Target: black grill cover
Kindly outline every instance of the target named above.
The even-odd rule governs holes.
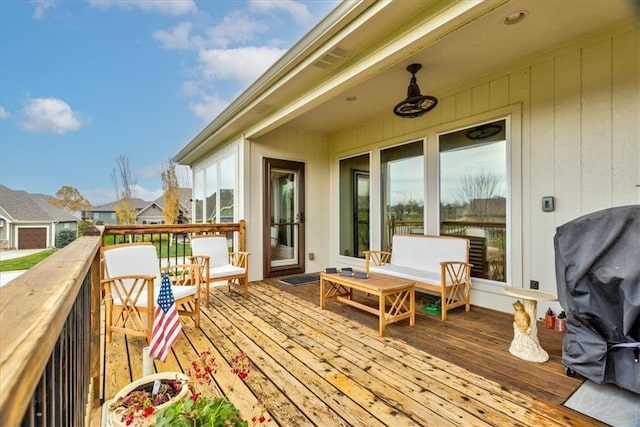
[[[596,383],[614,383],[626,389],[640,394],[640,364],[637,360],[640,347],[640,204],[602,210],[573,220],[557,228],[554,240],[557,289],[559,301],[567,316],[567,330],[563,342],[562,364]]]

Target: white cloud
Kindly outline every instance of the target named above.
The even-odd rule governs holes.
[[[255,80],[284,54],[285,50],[272,47],[260,47],[251,46],[232,49],[212,49],[200,51],[199,57],[201,64],[203,75],[208,79],[231,79],[249,83]]]
[[[204,95],[199,102],[193,102],[189,104],[189,108],[193,111],[196,116],[206,121],[212,120],[229,105],[229,102],[220,98],[216,93],[212,95]]]
[[[312,21],[313,17],[306,5],[293,0],[250,0],[248,3],[251,11],[266,12],[281,10],[287,12],[299,23],[308,23]]]
[[[158,30],[154,32],[153,37],[161,43],[165,48],[172,49],[183,49],[200,48],[204,47],[205,42],[202,36],[192,35],[193,24],[189,22],[184,22],[177,25],[172,30]]]
[[[30,132],[39,133],[53,133],[61,135],[77,130],[84,124],[78,112],[73,111],[69,105],[62,100],[54,98],[36,98],[34,99],[29,99],[23,110],[25,118],[21,125],[22,128]]]
[[[220,23],[207,31],[208,40],[215,46],[226,48],[233,43],[245,43],[253,39],[256,33],[265,33],[269,31],[269,26],[265,23],[254,20],[245,13],[241,11],[233,11],[224,17]]]
[[[0,119],[2,119],[10,117],[10,113],[3,107],[0,106]]]
[[[113,5],[124,8],[130,8],[134,7],[147,12],[155,12],[170,15],[180,15],[196,11],[197,8],[194,0],[89,0],[90,5],[98,8],[105,9],[109,8]]]
[[[161,188],[157,189],[148,189],[143,187],[137,184],[134,189],[135,197],[139,198],[146,201],[152,201],[158,198],[163,195],[163,191]]]
[[[31,3],[35,5],[34,13],[33,15],[34,19],[43,20],[47,11],[47,10],[52,8],[56,5],[54,0],[32,0]]]

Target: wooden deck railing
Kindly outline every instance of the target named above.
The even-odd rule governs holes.
[[[244,220],[237,223],[207,224],[105,226],[91,231],[0,288],[0,326],[2,330],[0,341],[0,425],[93,425],[91,417],[103,399],[100,383],[101,276],[100,249],[103,244],[140,239],[154,241],[166,262],[173,262],[189,253],[189,237],[194,234],[211,233],[226,233],[238,250],[246,250],[246,230]],[[182,251],[176,253],[176,248],[170,248],[170,240],[181,239]],[[169,245],[164,253],[165,244]]]
[[[89,409],[98,396],[100,377],[99,361],[100,343],[99,236],[84,236],[0,288],[0,323],[2,330],[0,345],[0,425],[89,425]]]

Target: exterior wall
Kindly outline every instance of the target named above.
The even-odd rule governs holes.
[[[636,27],[632,24],[606,34],[602,34],[519,64],[501,74],[457,88],[441,98],[438,107],[423,117],[415,119],[400,119],[388,114],[330,136],[332,176],[335,176],[339,158],[371,151],[373,157],[378,156],[377,149],[422,136],[427,136],[427,182],[436,181],[437,132],[452,130],[507,113],[511,114],[511,197],[511,214],[513,230],[510,255],[513,263],[511,286],[527,287],[530,279],[538,280],[542,291],[556,292],[553,239],[556,227],[585,214],[609,207],[640,203],[640,124],[639,41]],[[511,312],[510,300],[503,295],[499,286],[474,285],[471,303]],[[555,212],[541,212],[542,196],[556,196]],[[372,225],[378,222],[376,183],[372,175]],[[431,233],[438,225],[432,207],[426,220]],[[337,251],[332,247],[333,258],[327,266],[336,262]],[[435,195],[428,195],[426,201],[438,202]],[[335,200],[337,186],[334,182],[332,189]],[[332,231],[333,240],[337,240],[337,230]]]
[[[94,211],[93,214],[93,222],[95,225],[98,221],[102,221],[105,224],[109,224],[113,225],[118,223],[117,219],[115,215],[115,211],[113,212],[102,212]]]
[[[246,141],[245,150],[247,163],[244,176],[248,200],[248,204],[245,208],[247,223],[247,248],[251,252],[250,263],[249,280],[260,280],[263,276],[262,244],[263,228],[262,224],[263,202],[263,158],[268,157],[301,162],[305,162],[305,239],[306,253],[305,267],[307,272],[319,271],[330,265],[331,257],[328,234],[329,226],[332,220],[329,215],[331,202],[329,177],[330,167],[328,146],[326,137],[291,128],[280,128],[253,141]],[[308,253],[314,253],[315,258],[312,262],[308,257]]]
[[[164,217],[161,208],[155,205],[144,210],[143,214],[138,214],[136,222],[139,224],[164,224]]]

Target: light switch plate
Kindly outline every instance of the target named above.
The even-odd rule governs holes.
[[[554,198],[553,196],[546,196],[542,198],[542,211],[547,212],[549,212],[554,211],[555,207],[555,203]]]

